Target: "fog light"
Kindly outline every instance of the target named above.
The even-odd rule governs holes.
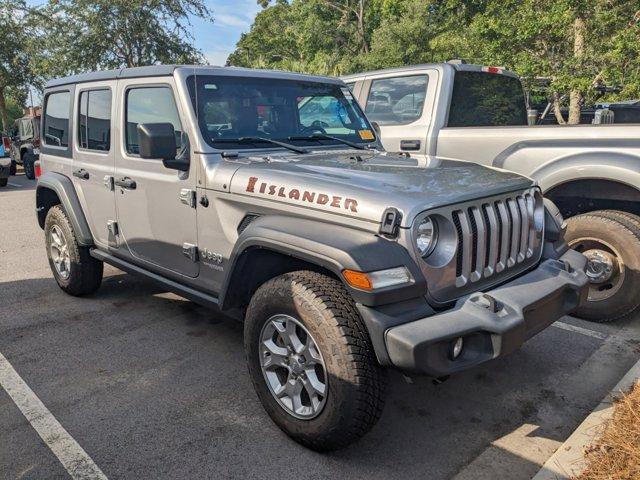
[[[451,356],[453,360],[457,359],[460,355],[462,351],[464,342],[462,337],[458,337],[452,344],[451,351]]]

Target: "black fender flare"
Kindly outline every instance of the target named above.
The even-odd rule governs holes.
[[[241,261],[246,254],[254,249],[267,249],[320,267],[329,271],[342,281],[357,303],[372,306],[396,302],[421,296],[426,292],[426,282],[420,270],[406,249],[395,241],[387,239],[372,233],[340,225],[313,220],[277,215],[259,216],[241,233],[229,258],[229,268],[221,289],[219,297],[221,308],[225,309],[225,300],[234,280],[234,273],[247,267]],[[387,287],[371,292],[350,287],[344,280],[341,272],[346,269],[364,272],[370,272],[392,268],[404,265],[414,278],[414,282],[407,285]]]
[[[48,209],[52,206],[48,200],[50,198],[46,192],[50,191],[54,192],[73,226],[78,242],[81,246],[91,246],[94,244],[92,235],[88,224],[80,203],[72,181],[67,176],[54,172],[45,172],[38,180],[36,191],[36,209],[40,227],[43,229]]]

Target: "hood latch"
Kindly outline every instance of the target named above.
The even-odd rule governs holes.
[[[398,237],[398,232],[402,219],[402,214],[397,208],[393,207],[389,207],[383,212],[382,220],[379,232],[384,235],[394,238]]]

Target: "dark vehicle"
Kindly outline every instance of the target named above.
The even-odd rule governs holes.
[[[12,159],[11,174],[15,175],[17,163],[23,165],[26,177],[30,179],[35,179],[34,163],[39,158],[40,150],[40,115],[28,115],[16,120],[12,134],[11,159]]]
[[[2,132],[0,132],[0,187],[3,187],[7,185],[9,177],[11,173],[11,161],[9,157],[10,139],[2,135]]]

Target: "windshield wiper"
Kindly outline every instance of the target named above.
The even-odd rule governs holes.
[[[327,140],[333,140],[356,149],[363,150],[369,149],[367,147],[333,136],[326,134],[315,134],[307,136],[291,136],[286,139],[291,141],[316,140],[326,139]]]
[[[297,147],[293,145],[275,140],[263,137],[254,137],[248,136],[250,137],[226,138],[218,138],[210,140],[213,143],[237,143],[241,144],[246,143],[269,143],[280,146],[300,154],[305,154],[310,152],[305,149]]]

